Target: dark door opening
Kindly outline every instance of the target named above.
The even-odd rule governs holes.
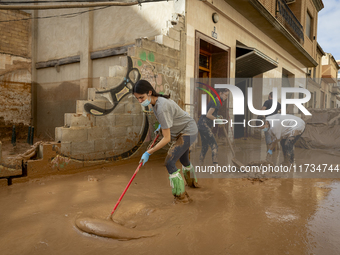
[[[214,88],[215,83],[220,83],[222,79],[229,78],[230,60],[230,56],[229,47],[228,47],[209,37],[199,32],[196,32],[196,43],[195,48],[196,52],[195,59],[195,78],[200,78],[199,82],[200,81]],[[229,100],[226,100],[220,108],[217,115],[221,115],[225,118],[229,118]],[[201,106],[201,95],[206,93],[201,90],[196,90],[196,95],[195,99],[196,105]],[[197,110],[195,112],[195,119],[197,122],[201,115],[201,108],[197,106]],[[195,88],[200,87],[200,84],[195,84]],[[212,132],[219,132],[216,127]],[[208,103],[212,99],[208,96]],[[214,98],[216,95],[213,92]]]

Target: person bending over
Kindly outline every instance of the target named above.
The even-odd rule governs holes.
[[[272,142],[267,153],[267,159],[270,159],[273,152],[272,151],[278,142],[280,142],[284,156],[284,163],[289,163],[293,164],[295,159],[294,154],[294,145],[301,136],[305,129],[305,122],[300,118],[293,115],[287,114],[285,115],[278,114],[267,117],[259,116],[258,115],[258,119],[264,120],[264,124],[259,128],[266,132],[270,135]],[[262,125],[261,121],[257,121],[257,126]]]

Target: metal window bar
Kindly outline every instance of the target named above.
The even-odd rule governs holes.
[[[284,0],[277,0],[276,3],[276,16],[275,14],[276,19],[280,21],[288,30],[300,43],[304,43],[304,38],[303,27],[299,21]]]

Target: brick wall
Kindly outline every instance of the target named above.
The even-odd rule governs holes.
[[[17,138],[26,138],[28,129],[31,119],[31,43],[30,20],[21,21],[0,22],[0,103],[0,139],[4,141],[11,139],[12,133],[12,128],[15,124],[16,128]],[[8,11],[0,10],[0,21],[9,20],[15,20],[29,18],[31,15],[20,11]]]
[[[0,52],[14,55],[26,57],[31,58],[31,35],[30,31],[31,27],[31,20],[21,20],[23,21],[0,22]],[[31,15],[22,11],[0,10],[0,21],[11,20],[15,20],[26,19],[30,17]]]
[[[270,0],[259,0],[260,3],[274,16],[275,16],[275,9],[276,1]]]

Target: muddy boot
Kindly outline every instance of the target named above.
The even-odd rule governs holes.
[[[180,169],[174,173],[169,175],[170,185],[172,188],[172,193],[174,196],[174,202],[177,203],[186,203],[191,202],[191,200],[185,190],[184,182],[182,177],[180,173]]]
[[[183,175],[184,175],[186,182],[189,187],[195,188],[199,187],[198,184],[197,179],[195,174],[195,170],[191,163],[188,167],[182,166]]]
[[[174,195],[174,203],[177,204],[184,204],[191,203],[193,201],[189,196],[187,192],[186,192],[182,193],[182,194],[178,196]]]

